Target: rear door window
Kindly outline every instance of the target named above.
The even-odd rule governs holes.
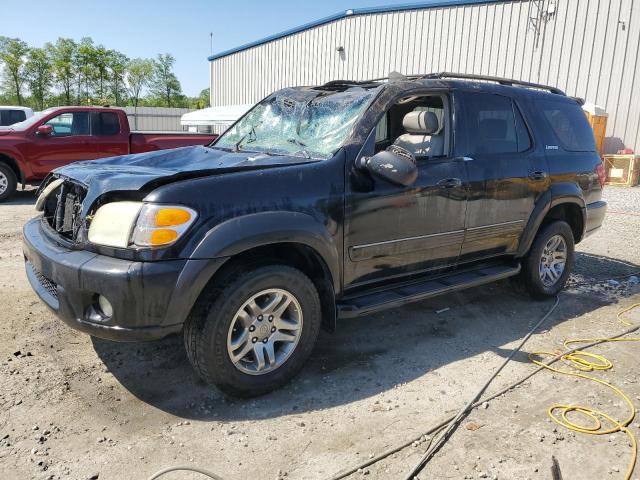
[[[596,151],[596,147],[593,132],[584,112],[580,106],[576,104],[542,101],[540,103],[542,110],[544,116],[555,135],[560,146],[567,151]]]
[[[101,112],[92,114],[92,134],[100,136],[110,136],[120,134],[120,125],[118,115],[113,112]]]
[[[467,93],[464,98],[464,106],[466,114],[467,132],[469,145],[468,149],[470,154],[495,154],[516,153],[528,150],[531,146],[531,139],[521,114],[510,98],[495,94],[477,93]]]

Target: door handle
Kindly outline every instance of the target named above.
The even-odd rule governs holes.
[[[443,179],[439,181],[436,185],[442,188],[452,188],[459,187],[462,185],[462,181],[460,179],[456,178],[446,178],[448,179]]]
[[[529,174],[529,178],[533,180],[544,180],[548,175],[546,172],[542,171],[534,171]]]

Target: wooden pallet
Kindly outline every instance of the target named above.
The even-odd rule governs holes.
[[[630,187],[638,185],[640,174],[640,156],[636,155],[604,155],[604,161],[606,176],[606,180],[605,184],[610,185],[617,185]]]

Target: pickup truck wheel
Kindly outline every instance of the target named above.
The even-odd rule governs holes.
[[[237,272],[218,281],[218,286],[205,293],[198,302],[185,326],[184,341],[189,359],[197,372],[204,380],[217,386],[223,391],[234,396],[249,397],[261,395],[278,388],[293,378],[303,366],[315,344],[321,326],[321,307],[319,297],[314,285],[309,278],[297,269],[280,265],[272,265]]]
[[[0,202],[7,199],[13,195],[17,188],[17,179],[15,174],[11,168],[5,164],[0,163]]]
[[[533,298],[542,299],[556,295],[564,286],[572,270],[574,259],[574,239],[571,227],[565,221],[557,221],[542,228],[537,235],[529,252],[523,263],[522,279],[526,288]]]

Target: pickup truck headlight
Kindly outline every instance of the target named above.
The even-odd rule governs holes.
[[[177,205],[162,205],[139,202],[122,201],[124,202],[111,202],[100,207],[95,214],[89,228],[88,238],[91,243],[122,248],[137,247],[149,248],[167,246],[177,241],[197,218],[197,213],[189,208]]]

